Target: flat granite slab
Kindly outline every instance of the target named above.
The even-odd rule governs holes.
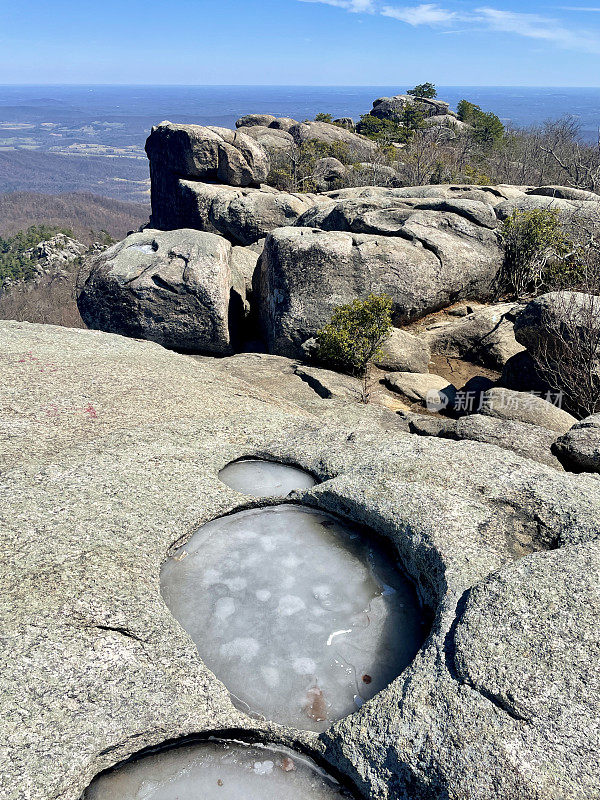
[[[95,775],[145,748],[187,736],[223,732],[283,744],[308,753],[368,799],[587,800],[600,797],[600,630],[600,481],[588,476],[562,473],[492,445],[416,437],[404,432],[396,415],[345,399],[322,399],[294,374],[287,359],[262,357],[261,370],[252,370],[252,359],[197,360],[142,342],[104,333],[0,321],[0,796],[5,800],[77,800]],[[170,614],[159,593],[159,570],[172,548],[185,542],[199,525],[226,513],[266,502],[238,494],[218,480],[218,471],[235,458],[255,455],[295,464],[318,476],[321,483],[293,498],[369,526],[391,540],[433,615],[431,633],[414,661],[388,688],[320,736],[247,716],[234,707],[226,689],[203,663],[192,641]]]

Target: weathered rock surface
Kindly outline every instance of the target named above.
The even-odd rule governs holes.
[[[515,322],[515,338],[527,348],[530,368],[527,374],[527,360],[517,363],[518,369],[513,369],[503,379],[505,383],[518,378],[520,372],[533,383],[553,382],[564,391],[573,406],[577,408],[577,391],[581,386],[581,398],[580,407],[591,410],[590,404],[600,389],[600,298],[590,294],[563,291],[545,294],[530,301],[517,316]]]
[[[431,354],[427,343],[405,331],[394,328],[388,338],[381,347],[381,355],[375,359],[375,365],[381,369],[396,372],[404,372],[427,373]]]
[[[489,390],[484,394],[482,407],[479,413],[505,420],[514,420],[544,427],[559,434],[564,433],[568,430],[577,422],[576,418],[553,403],[532,393],[518,392],[503,388],[497,387]]]
[[[591,797],[599,790],[590,760],[600,733],[600,721],[591,714],[587,699],[600,689],[600,674],[590,665],[600,657],[599,612],[600,542],[593,543],[524,559],[498,574],[493,575],[469,592],[464,608],[446,648],[458,680],[486,697],[498,708],[526,727],[534,720],[539,733],[545,732],[548,742],[566,736],[578,745],[566,748],[565,757],[572,765],[571,792],[556,787],[556,773],[548,757],[535,756],[527,768],[539,768],[545,761],[546,773],[539,782],[539,792],[542,797],[577,796],[582,781],[591,786]],[[555,575],[559,569],[562,579],[556,586]],[[556,693],[557,684],[561,686],[560,698]]]
[[[562,436],[557,439],[554,445],[554,451],[558,457],[569,469],[586,472],[600,472],[600,414],[595,414],[580,421]]]
[[[236,122],[236,128],[267,127],[276,130],[287,131],[295,125],[299,124],[297,120],[285,117],[276,117],[266,114],[249,114],[239,118]],[[249,132],[245,129],[244,133]]]
[[[288,360],[266,355],[194,360],[155,345],[100,332],[0,322],[0,361],[11,380],[0,383],[0,520],[2,646],[0,654],[0,792],[4,800],[77,800],[93,775],[144,748],[190,734],[239,729],[308,752],[334,767],[373,800],[432,799],[589,800],[597,794],[600,768],[597,601],[599,572],[596,552],[600,513],[600,480],[561,473],[490,445],[415,437],[398,433],[398,417],[346,401],[324,400],[289,370]],[[297,499],[368,525],[390,540],[435,616],[430,637],[410,667],[357,713],[335,724],[320,737],[248,717],[233,707],[229,695],[161,601],[158,576],[169,549],[186,541],[200,523],[247,505],[249,501],[220,482],[217,473],[226,463],[249,454],[297,464],[324,481]]]
[[[298,364],[294,368],[294,373],[316,392],[318,396],[324,399],[343,398],[356,401],[360,399],[361,393],[361,382],[356,378],[331,370]]]
[[[294,141],[290,134],[283,130],[257,125],[249,127],[245,127],[241,129],[244,134],[255,141],[262,147],[268,151],[275,151],[288,150],[294,146]]]
[[[495,207],[499,220],[503,220],[516,210],[521,211],[527,211],[536,209],[547,210],[554,210],[559,212],[561,222],[568,230],[571,225],[576,230],[583,225],[593,228],[600,226],[600,195],[593,200],[587,199],[564,199],[565,195],[570,195],[570,192],[560,192],[564,197],[535,194],[529,194],[522,197],[500,203]]]
[[[88,327],[157,342],[165,346],[194,352],[231,353],[233,342],[242,324],[246,289],[242,259],[237,253],[234,262],[231,244],[224,238],[192,230],[181,230],[165,232],[149,229],[133,234],[96,257],[91,263],[89,275],[78,296],[78,308]]]
[[[277,228],[293,224],[299,216],[320,201],[317,195],[280,192],[266,185],[259,188],[238,188],[216,184],[209,184],[196,181],[180,180],[174,190],[173,201],[168,212],[169,228],[185,227],[220,234],[235,244],[250,245],[265,237],[269,232]]]
[[[292,118],[286,117],[278,117],[268,126],[272,128],[289,132],[291,128],[298,124],[298,121]]]
[[[452,406],[457,389],[444,378],[438,375],[428,373],[422,374],[406,372],[392,372],[385,375],[385,382],[388,387],[413,401],[425,404],[432,399],[431,393],[439,394],[440,398],[445,398],[447,402],[441,401],[440,407]]]
[[[155,228],[172,229],[186,226],[177,222],[178,190],[178,180],[185,179],[216,182],[239,187],[258,186],[266,180],[270,166],[269,158],[265,150],[251,138],[240,132],[224,128],[189,125],[176,125],[169,122],[164,122],[153,128],[146,142],[146,152],[150,161],[152,217],[151,223]]]
[[[267,114],[249,114],[239,118],[236,122],[236,128],[241,128],[245,127],[248,128],[256,126],[265,127],[269,127],[276,120],[275,116]]]
[[[298,146],[313,140],[330,144],[342,144],[347,150],[349,155],[352,159],[359,160],[365,159],[374,154],[378,148],[374,142],[345,128],[323,122],[310,121],[297,124],[287,129]]]
[[[169,171],[180,177],[210,180],[234,186],[257,186],[265,180],[269,170],[269,161],[263,150],[244,134],[227,128],[190,125],[178,125],[168,122],[164,122],[154,127],[146,143],[146,150],[151,166],[151,171]]]
[[[410,431],[423,436],[434,436],[455,440],[469,440],[492,444],[543,464],[562,470],[561,462],[552,452],[552,447],[556,439],[557,433],[539,426],[512,420],[499,419],[475,413],[456,420],[415,414],[408,415]]]
[[[468,130],[472,126],[469,124],[459,119],[452,113],[441,113],[426,118],[425,123],[428,126],[451,126],[459,130]]]
[[[335,306],[372,293],[388,293],[392,297],[394,323],[399,326],[462,297],[489,297],[493,279],[501,263],[501,255],[494,232],[455,214],[430,211],[412,211],[400,221],[396,221],[392,235],[315,229],[315,222],[331,227],[344,224],[347,209],[341,211],[343,218],[340,222],[335,207],[326,208],[323,220],[318,212],[309,212],[302,220],[312,227],[288,227],[273,231],[266,241],[262,262],[261,316],[270,351],[283,355],[300,357],[302,343],[314,335],[328,321]],[[383,229],[388,222],[387,212],[375,221],[361,210],[353,227]]]
[[[453,184],[436,184],[413,187],[391,188],[373,186],[361,187],[352,187],[328,193],[329,197],[333,199],[378,198],[416,198],[470,200],[491,205],[495,207],[507,201],[525,197],[525,193],[521,188],[507,185],[493,186],[480,186]]]
[[[516,339],[514,332],[514,321],[520,307],[509,302],[475,309],[471,314],[448,322],[444,325],[424,332],[421,336],[428,344],[434,353],[461,358],[478,363],[495,370],[501,370],[509,359],[525,349]]]
[[[531,188],[527,192],[528,195],[538,196],[544,196],[566,200],[579,200],[590,201],[600,203],[600,196],[596,193],[575,188],[555,185]]]
[[[317,159],[313,171],[313,177],[318,191],[328,191],[335,185],[336,181],[343,179],[346,174],[346,166],[336,158],[330,157]]]
[[[356,233],[376,233],[386,235],[401,235],[405,224],[417,212],[437,212],[455,215],[476,226],[480,226],[483,230],[473,232],[473,239],[481,238],[493,249],[497,244],[497,239],[486,230],[496,228],[497,220],[490,206],[479,201],[460,199],[432,198],[400,198],[383,195],[366,198],[361,197],[336,199],[315,205],[298,220],[297,225],[307,227],[318,227],[324,230],[347,230]]]

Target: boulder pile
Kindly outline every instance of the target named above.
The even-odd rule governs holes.
[[[394,324],[402,325],[461,300],[488,301],[502,258],[498,237],[498,207],[528,196],[522,188],[445,185],[396,188],[360,187],[311,194],[279,191],[266,184],[273,150],[264,137],[274,137],[281,142],[343,142],[363,156],[374,144],[344,127],[322,122],[301,123],[268,115],[250,115],[239,120],[237,130],[167,123],[154,127],[146,143],[152,182],[151,230],[169,232],[171,248],[179,238],[185,250],[194,230],[221,238],[220,243],[204,238],[223,253],[237,247],[253,247],[255,275],[246,277],[251,291],[241,298],[256,327],[248,333],[253,340],[263,338],[270,353],[299,356],[303,344],[329,319],[333,306],[370,293],[388,292],[394,300]],[[181,350],[196,348],[199,352],[228,352],[237,334],[223,332],[228,320],[239,329],[239,292],[231,295],[232,310],[226,314],[223,296],[220,301],[222,323],[214,326],[213,307],[196,302],[202,294],[213,297],[213,285],[233,286],[228,258],[198,262],[180,279],[194,282],[194,292],[186,288],[187,312],[173,322],[174,294],[148,276],[156,272],[157,249],[144,239],[147,248],[133,251],[131,241],[119,249],[118,266],[106,268],[113,254],[96,258],[79,300],[87,324],[109,331],[150,338]],[[315,169],[322,189],[341,167],[333,158],[323,158]],[[115,278],[125,261],[135,252],[136,281]],[[489,355],[490,361],[503,361],[503,353]],[[548,198],[539,194],[536,199],[545,203]],[[206,321],[193,319],[204,314]]]

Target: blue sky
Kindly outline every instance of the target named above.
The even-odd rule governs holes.
[[[429,80],[440,85],[600,86],[600,0],[562,5],[545,2],[504,2],[457,0],[435,3],[403,3],[396,0],[153,0],[19,0],[0,0],[0,83],[70,83],[403,85]]]

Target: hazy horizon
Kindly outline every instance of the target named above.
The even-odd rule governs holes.
[[[12,82],[0,83],[0,88],[9,87],[65,87],[69,86],[78,87],[126,87],[199,88],[205,87],[214,88],[253,88],[257,87],[270,88],[307,88],[311,87],[320,88],[389,88],[389,84],[355,83],[211,83],[172,83],[150,82],[103,82],[97,83],[68,81],[63,82]],[[487,88],[510,89],[517,88],[540,89],[600,89],[600,84],[535,84],[515,83],[511,84],[497,83],[482,83],[478,84],[454,83],[456,84],[437,85],[438,90],[458,88]],[[406,84],[411,83],[406,81],[400,81],[397,83]]]

